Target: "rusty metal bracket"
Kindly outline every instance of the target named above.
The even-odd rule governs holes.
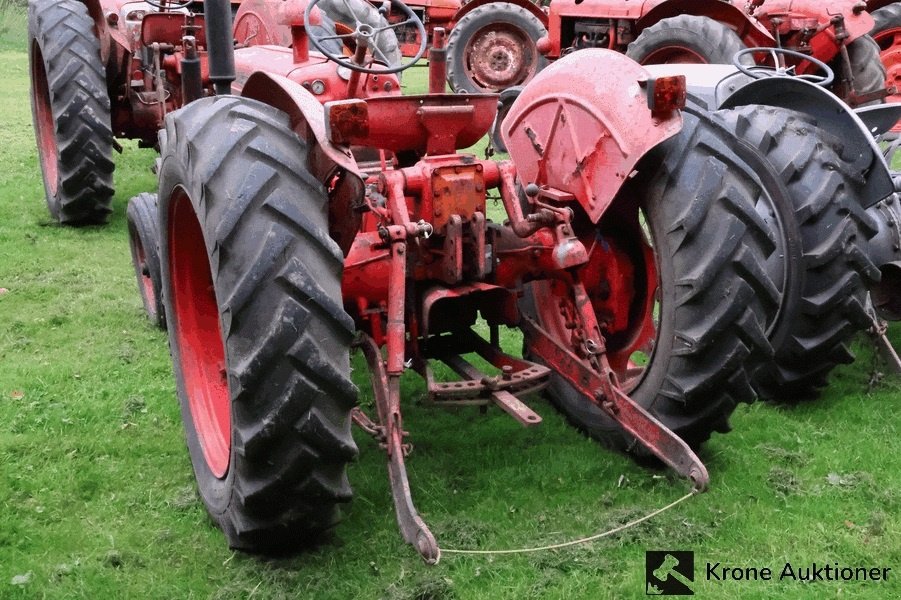
[[[694,489],[698,491],[704,491],[709,483],[709,476],[706,468],[697,456],[685,442],[617,387],[611,372],[605,374],[592,369],[586,362],[554,339],[534,321],[524,315],[520,326],[530,342],[529,347],[532,352],[547,364],[558,366],[558,373],[579,391],[602,409],[645,447],[676,472],[690,480]]]

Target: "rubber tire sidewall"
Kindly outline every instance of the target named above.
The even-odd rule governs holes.
[[[228,470],[223,478],[218,477],[210,470],[193,417],[185,419],[184,415],[192,415],[186,384],[180,368],[174,371],[187,445],[200,494],[209,511],[218,523],[228,509],[234,488],[234,426],[231,427],[231,446]],[[176,149],[174,157],[163,155],[159,173],[159,191],[158,204],[161,259],[166,254],[161,250],[171,245],[168,223],[171,200],[176,187],[192,180],[192,173],[187,164],[177,160],[178,155]],[[175,340],[175,331],[178,326],[171,298],[171,291],[166,284],[172,280],[169,265],[161,260],[164,303],[169,322],[169,350],[174,364],[183,364],[180,345]],[[194,187],[185,191],[192,199],[203,198],[202,182],[196,180]],[[229,357],[226,349],[225,356],[228,369]],[[225,332],[220,332],[224,344]],[[170,139],[168,145],[176,142]],[[202,216],[196,215],[200,222]],[[195,214],[198,208],[194,205]]]

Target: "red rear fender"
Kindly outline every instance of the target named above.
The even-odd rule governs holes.
[[[543,70],[527,85],[512,106],[502,126],[502,134],[522,185],[534,183],[572,194],[595,223],[604,213],[642,156],[663,141],[677,134],[681,128],[681,116],[676,110],[662,116],[653,115],[648,107],[646,84],[649,78],[648,72],[634,61],[612,51],[591,49],[572,53]]]

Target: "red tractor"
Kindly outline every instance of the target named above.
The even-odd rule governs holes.
[[[884,88],[884,72],[878,60],[878,49],[868,34],[874,24],[864,5],[854,0],[832,0],[828,2],[788,0],[757,0],[747,3],[700,0],[650,0],[633,5],[616,0],[586,3],[576,0],[554,0],[550,3],[548,36],[539,43],[539,51],[552,60],[570,51],[588,47],[604,47],[621,51],[642,64],[677,63],[731,63],[734,53],[746,47],[780,47],[807,55],[831,65],[837,75],[832,89],[853,106],[880,100],[886,95]],[[798,74],[810,73],[814,68],[809,62],[789,56],[785,66],[795,66]],[[754,54],[758,61],[770,60],[765,54]]]
[[[734,54],[745,47],[780,47],[803,53],[830,64],[838,75],[833,90],[854,106],[880,100],[886,95],[883,70],[874,59],[879,51],[868,34],[874,24],[863,5],[855,0],[832,0],[826,4],[814,1],[760,0],[744,3],[715,0],[651,0],[635,3],[612,0],[585,2],[581,0],[551,0],[546,15],[527,0],[509,0],[505,3],[485,3],[480,32],[469,32],[455,24],[450,37],[451,85],[455,90],[476,92],[497,91],[524,83],[549,60],[554,60],[571,51],[587,48],[605,48],[623,52],[642,64],[669,63],[730,63]],[[504,25],[510,33],[497,32],[498,26],[487,26],[491,13],[502,23],[513,20],[507,14],[531,12],[535,21],[527,27],[522,17],[518,26]],[[799,74],[808,73],[813,67],[805,61],[790,57],[788,66],[795,66]],[[539,23],[548,30],[535,49],[529,44]],[[745,60],[767,61],[766,55],[756,54]]]
[[[437,30],[430,56],[429,93],[401,97],[395,68],[371,65],[366,51],[378,28],[357,24],[353,58],[323,48],[328,37],[304,28],[316,14],[313,0],[303,13],[291,12],[292,47],[258,46],[234,50],[227,29],[208,33],[211,67],[224,87],[235,64],[233,92],[198,100],[168,115],[160,135],[159,224],[163,291],[172,357],[189,452],[202,499],[232,547],[267,553],[305,544],[335,523],[338,506],[352,497],[345,467],[358,453],[349,429],[355,421],[387,450],[391,488],[402,534],[428,562],[438,560],[439,546],[414,507],[404,462],[411,448],[401,413],[400,377],[408,369],[421,374],[434,405],[497,405],[527,427],[542,419],[519,398],[542,388],[574,424],[611,446],[642,455],[652,454],[703,489],[709,478],[693,449],[727,424],[736,402],[753,399],[752,378],[772,352],[774,338],[790,338],[795,323],[799,267],[811,273],[822,267],[852,283],[843,289],[857,299],[861,274],[878,279],[865,253],[864,207],[894,190],[881,156],[858,118],[836,101],[819,102],[815,85],[795,79],[793,97],[782,96],[783,81],[762,78],[710,107],[731,106],[716,115],[697,105],[686,107],[685,77],[646,69],[621,54],[594,48],[562,58],[536,76],[513,103],[502,130],[512,160],[495,162],[459,152],[485,135],[496,111],[496,95],[445,94],[442,32]],[[373,420],[356,406],[357,389],[350,377],[349,352],[356,346],[369,364],[376,414]],[[524,359],[500,348],[500,327],[520,328],[524,335]],[[424,43],[426,29],[400,0],[392,1]],[[773,121],[785,124],[757,148],[735,137],[770,132]],[[228,20],[227,1],[208,1],[207,17]],[[798,185],[781,162],[810,167]],[[811,98],[807,116],[779,105]],[[487,200],[499,197],[504,214],[490,219]],[[803,224],[804,241],[793,234],[801,225],[799,214],[824,225]],[[841,145],[817,128],[840,127]],[[477,367],[465,357],[475,352],[490,366]],[[827,254],[811,261],[814,248],[828,248]],[[460,377],[448,380],[438,361]],[[707,89],[727,90],[721,77]],[[827,244],[816,237],[837,228]]]
[[[209,71],[203,2],[160,0],[30,0],[28,11],[33,115],[48,208],[53,218],[62,224],[75,226],[104,223],[110,214],[113,194],[113,149],[122,150],[115,138],[135,139],[143,146],[154,147],[165,115],[191,101],[211,95],[218,75]],[[132,254],[139,286],[149,318],[160,327],[166,326],[159,279],[155,198],[143,193],[130,201],[127,216]],[[347,33],[359,22],[382,28],[372,42],[375,57],[387,64],[397,64],[401,58],[393,31],[374,7],[363,0],[329,0],[311,28],[332,39],[323,42],[331,52],[342,52],[343,44],[334,36],[337,20]],[[292,41],[284,12],[291,3],[275,3],[257,0],[231,0],[230,6],[235,22],[233,37],[240,47],[276,43],[290,48]],[[231,19],[213,25],[230,27]]]
[[[112,150],[122,150],[115,138],[137,139],[144,146],[154,146],[165,115],[190,101],[211,94],[216,77],[208,72],[203,2],[194,1],[154,0],[30,0],[28,6],[29,47],[34,123],[48,207],[53,218],[66,226],[105,223],[111,210],[113,161]],[[257,27],[260,2],[231,0],[230,7],[236,18],[235,40],[243,46],[267,41]],[[356,7],[356,18],[376,22],[380,17],[372,6],[361,0],[348,0],[347,5]],[[397,60],[396,42],[386,30],[379,39],[390,63]],[[279,20],[279,12],[270,6],[264,17],[271,30],[289,31]],[[325,23],[316,26],[333,33],[335,24],[325,15]],[[340,49],[340,43],[331,40],[332,50]]]

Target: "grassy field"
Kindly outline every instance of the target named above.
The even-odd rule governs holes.
[[[28,105],[27,65],[20,13],[0,11],[0,320],[0,598],[278,598],[432,600],[495,598],[627,598],[644,596],[644,554],[647,549],[694,550],[698,579],[706,562],[780,569],[787,562],[806,568],[810,563],[893,568],[887,582],[695,582],[698,598],[885,598],[901,596],[901,438],[898,431],[899,379],[878,377],[866,339],[857,346],[858,363],[837,370],[823,399],[793,408],[760,404],[740,407],[733,419],[734,432],[715,436],[701,454],[711,473],[711,491],[616,537],[561,551],[490,558],[446,555],[438,566],[426,567],[398,535],[382,453],[367,436],[357,435],[362,459],[350,469],[356,496],[330,542],[313,551],[278,560],[263,560],[229,551],[198,500],[183,439],[165,335],[151,328],[144,315],[131,270],[124,221],[126,199],[154,187],[151,153],[128,145],[117,159],[115,213],[108,227],[71,230],[51,225],[44,205]],[[647,470],[585,439],[563,422],[543,399],[531,403],[546,421],[536,430],[524,430],[497,410],[440,412],[419,406],[424,386],[411,379],[405,416],[415,450],[409,461],[414,499],[443,547],[506,548],[552,543],[593,534],[639,517],[685,494],[687,485],[665,472]],[[364,372],[357,370],[357,385],[366,386]],[[901,329],[891,334],[901,346]]]

